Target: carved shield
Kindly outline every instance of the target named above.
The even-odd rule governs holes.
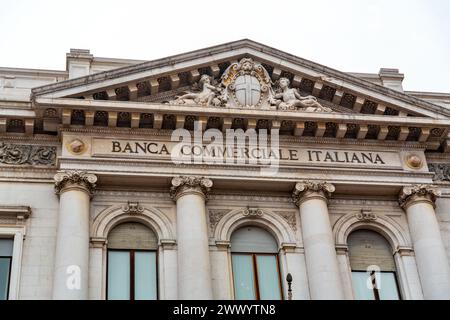
[[[261,86],[257,78],[253,76],[249,75],[241,75],[236,78],[234,86],[235,86],[235,95],[238,102],[243,106],[252,106],[257,105],[260,99],[261,95]]]

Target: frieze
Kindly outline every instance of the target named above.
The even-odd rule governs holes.
[[[0,142],[0,163],[8,165],[31,165],[54,166],[56,163],[56,158],[57,150],[56,146],[24,145],[26,144],[15,144]]]
[[[434,173],[433,181],[450,181],[450,165],[442,163],[432,163],[428,164],[429,171]]]
[[[282,164],[309,165],[368,167],[373,167],[391,169],[402,169],[402,162],[398,152],[388,151],[355,150],[309,147],[281,146],[276,149],[266,149],[262,147],[254,146],[239,147],[235,145],[224,145],[212,150],[207,145],[187,144],[182,142],[135,139],[123,139],[93,138],[91,154],[92,158],[99,158],[112,157],[116,158],[153,159],[168,160],[174,158],[187,160],[195,156],[202,159],[201,163],[209,159],[214,159],[216,164],[226,165],[232,160],[252,164],[251,160],[257,159],[278,161]]]

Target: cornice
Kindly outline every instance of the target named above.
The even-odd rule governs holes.
[[[176,104],[129,101],[97,100],[88,100],[72,98],[52,98],[38,97],[36,101],[37,106],[41,106],[46,107],[50,106],[62,108],[90,110],[119,111],[179,114],[186,115],[207,115],[212,117],[257,118],[300,121],[314,121],[325,122],[330,121],[360,124],[361,123],[399,125],[407,125],[411,126],[418,125],[426,125],[431,127],[450,126],[450,120],[448,117],[436,119],[424,116],[408,117],[356,113],[343,113],[335,112],[331,113],[290,111],[237,108],[208,106],[210,107],[194,106],[188,106]]]
[[[164,58],[102,72],[93,75],[62,81],[57,83],[34,88],[32,91],[32,96],[41,95],[50,92],[73,87],[100,82],[106,79],[117,78],[128,75],[143,72],[165,66],[178,64],[200,58],[210,57],[214,55],[227,52],[236,51],[236,56],[243,56],[261,53],[269,55],[280,60],[279,66],[282,67],[281,62],[289,62],[335,78],[339,80],[345,81],[353,85],[369,88],[378,93],[412,104],[417,105],[429,111],[437,112],[446,116],[450,115],[450,111],[445,108],[401,92],[396,91],[357,77],[296,56],[268,46],[246,39],[236,41],[172,56]]]

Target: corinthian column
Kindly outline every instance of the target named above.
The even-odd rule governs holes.
[[[293,200],[299,208],[307,269],[311,298],[320,300],[331,299],[344,299],[343,289],[340,277],[340,273],[338,263],[327,206],[327,199],[335,189],[334,185],[324,182],[311,182],[300,182],[296,184],[293,193]]]
[[[77,171],[68,171],[55,174],[55,190],[60,199],[57,234],[53,288],[53,298],[60,300],[83,300],[88,299],[88,270],[89,248],[89,223],[90,201],[97,177],[93,174]]]
[[[437,189],[426,185],[417,185],[403,188],[400,193],[399,202],[402,207],[406,212],[410,232],[416,257],[416,261],[423,292],[425,299],[450,299],[450,269],[434,208],[436,197],[441,194]]]
[[[178,255],[178,296],[180,300],[195,299],[212,299],[212,285],[206,215],[205,200],[208,193],[213,184],[210,179],[199,177],[184,176],[172,178],[171,196],[176,201],[177,211],[177,233]]]

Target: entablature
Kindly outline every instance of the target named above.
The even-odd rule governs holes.
[[[228,129],[269,129],[279,129],[281,135],[300,137],[332,138],[343,140],[373,140],[390,142],[395,141],[426,143],[426,148],[434,150],[438,148],[450,131],[450,119],[435,119],[424,117],[403,117],[379,115],[348,114],[335,112],[329,113],[270,110],[239,109],[227,108],[174,105],[158,103],[83,100],[67,98],[60,99],[38,98],[36,102],[38,106],[38,113],[42,114],[44,128],[59,130],[70,127],[78,128],[83,127],[145,129],[159,129],[173,130],[179,128],[193,130],[195,121],[201,122],[203,130],[212,128],[224,131]]]

